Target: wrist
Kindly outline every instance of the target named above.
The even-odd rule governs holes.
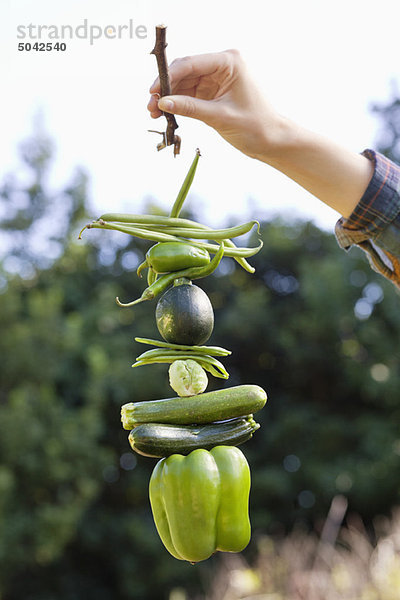
[[[284,164],[290,159],[290,155],[295,152],[301,145],[301,127],[289,119],[283,116],[278,114],[271,125],[269,122],[261,132],[261,136],[260,151],[254,156],[259,160],[279,170],[284,170]]]

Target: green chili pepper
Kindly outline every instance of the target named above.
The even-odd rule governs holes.
[[[250,541],[251,529],[248,512],[248,502],[250,486],[250,471],[245,456],[238,448],[230,446],[217,446],[210,451],[198,449],[185,456],[175,454],[158,462],[151,476],[149,488],[150,501],[156,528],[165,547],[175,558],[193,563],[207,559],[217,551],[232,552],[239,552],[245,548]]]
[[[138,267],[136,272],[139,277],[142,277],[142,271],[148,267],[147,262],[148,261],[143,261]]]
[[[157,273],[150,267],[148,270],[147,279],[148,287],[149,287],[154,284],[157,280]]]
[[[146,254],[146,261],[148,266],[156,273],[166,273],[178,271],[192,267],[199,267],[204,266],[210,263],[210,257],[207,250],[195,247],[188,243],[176,242],[159,243],[151,247]]]
[[[143,301],[150,300],[154,298],[164,291],[168,287],[173,284],[174,280],[181,278],[185,278],[189,280],[203,278],[211,274],[218,266],[224,254],[224,242],[221,242],[218,252],[210,262],[210,263],[202,267],[193,267],[170,273],[163,275],[153,284],[144,290],[142,296],[138,299],[128,303],[122,303],[117,296],[116,301],[118,305],[124,307],[132,306]]]

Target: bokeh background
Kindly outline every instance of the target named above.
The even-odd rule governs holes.
[[[359,249],[344,253],[331,234],[337,215],[277,173],[238,154],[202,124],[182,119],[180,130],[184,143],[182,155],[174,160],[167,150],[157,154],[146,111],[147,90],[156,73],[151,51],[155,23],[168,23],[169,57],[235,46],[242,50],[261,86],[283,112],[356,151],[371,146],[400,162],[400,101],[396,86],[399,75],[392,31],[397,4],[383,1],[381,13],[372,2],[335,3],[328,7],[318,3],[204,3],[196,10],[174,1],[170,5],[116,2],[112,8],[88,2],[51,3],[41,0],[34,7],[23,1],[2,5],[4,93],[2,114],[0,211],[1,225],[0,306],[0,600],[143,600],[327,599],[396,600],[400,595],[399,515],[400,461],[399,335],[400,327],[399,295],[391,284],[373,272]],[[80,243],[76,237],[83,224],[109,209],[167,213],[198,145],[203,155],[186,207],[186,215],[211,225],[233,225],[250,216],[262,220],[263,250],[251,260],[257,271],[251,276],[226,257],[215,274],[200,283],[214,304],[216,325],[210,342],[233,350],[225,363],[231,375],[227,385],[254,383],[266,388],[270,399],[258,419],[263,428],[243,448],[252,469],[251,506],[252,542],[241,555],[218,555],[194,567],[175,560],[163,549],[154,527],[148,501],[148,483],[155,461],[132,454],[119,419],[120,406],[126,402],[170,396],[166,365],[150,366],[132,371],[130,366],[141,349],[133,337],[158,337],[151,301],[126,310],[116,306],[114,299],[139,297],[143,287],[134,272],[150,244],[113,232],[86,231]],[[149,39],[93,45],[77,40],[62,57],[17,53],[15,28],[18,23],[79,23],[85,18],[104,25],[131,19],[148,27]],[[210,389],[221,387],[220,381],[211,380]]]

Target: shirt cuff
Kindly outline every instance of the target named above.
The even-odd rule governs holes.
[[[374,163],[374,173],[364,194],[351,215],[347,218],[341,218],[337,223],[335,229],[336,238],[340,246],[347,251],[353,244],[357,245],[367,252],[372,268],[391,280],[400,287],[400,232],[397,221],[400,214],[400,167],[379,153],[368,149],[361,153]],[[396,220],[396,227],[391,226]]]

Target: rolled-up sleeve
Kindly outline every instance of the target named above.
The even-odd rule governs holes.
[[[400,289],[400,167],[379,153],[368,149],[362,153],[375,164],[374,173],[368,186],[363,196],[351,215],[347,218],[341,218],[337,223],[335,229],[336,238],[340,246],[346,250],[355,245],[361,247],[367,254],[372,268],[392,281]]]

